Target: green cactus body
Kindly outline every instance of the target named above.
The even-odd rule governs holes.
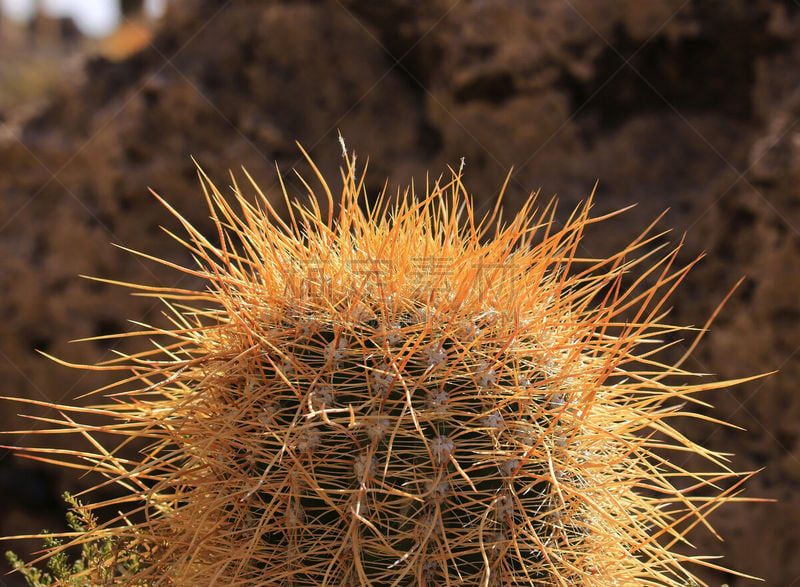
[[[282,221],[262,194],[254,204],[236,187],[237,212],[204,175],[204,188],[219,234],[215,245],[179,216],[189,236],[184,242],[200,265],[182,270],[210,284],[204,292],[141,287],[169,304],[175,329],[142,332],[168,339],[153,350],[104,367],[129,369],[142,388],[96,407],[125,425],[106,430],[151,441],[140,462],[128,462],[108,451],[91,457],[108,476],[128,486],[130,507],[147,515],[144,522],[128,524],[113,520],[96,531],[147,550],[147,560],[117,579],[122,584],[231,585],[687,585],[694,577],[686,563],[710,563],[675,553],[671,547],[712,510],[735,495],[745,477],[725,469],[721,456],[705,450],[674,431],[666,420],[683,413],[674,400],[729,383],[670,384],[693,374],[658,362],[654,340],[681,329],[663,323],[663,302],[688,269],[673,269],[674,252],[655,261],[629,289],[621,278],[647,258],[654,238],[647,232],[612,258],[580,260],[576,253],[583,229],[593,221],[585,204],[559,229],[553,221],[554,203],[535,215],[533,198],[505,227],[499,220],[499,206],[479,223],[457,173],[419,198],[408,196],[367,204],[355,158],[348,158],[341,198],[336,204],[323,180],[328,206],[290,204],[291,217]],[[702,455],[715,471],[689,474],[663,457],[670,448]],[[70,420],[64,425],[86,434],[92,432]]]

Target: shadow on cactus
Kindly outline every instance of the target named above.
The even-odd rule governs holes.
[[[149,442],[139,461],[128,461],[97,444],[97,452],[74,456],[70,466],[99,471],[128,490],[127,498],[113,504],[143,515],[138,523],[121,516],[72,535],[73,544],[108,538],[134,552],[147,552],[146,559],[116,571],[115,584],[234,585],[688,585],[694,582],[693,564],[717,568],[707,557],[680,555],[675,547],[718,506],[737,499],[749,475],[730,471],[725,458],[690,441],[669,425],[670,418],[693,415],[683,407],[697,392],[732,385],[735,381],[689,383],[696,375],[656,358],[670,337],[686,329],[665,323],[665,302],[690,268],[674,266],[678,249],[665,253],[651,227],[621,252],[604,259],[580,259],[578,249],[584,228],[605,218],[590,218],[590,202],[577,209],[563,226],[555,223],[555,205],[529,200],[516,217],[503,224],[499,199],[491,214],[479,219],[457,171],[416,197],[412,192],[368,200],[355,158],[346,156],[342,193],[337,199],[314,165],[324,196],[305,205],[291,202],[283,189],[290,213],[282,219],[258,187],[234,188],[233,204],[200,172],[204,192],[218,232],[211,241],[165,203],[187,232],[176,239],[191,252],[198,266],[185,268],[142,254],[206,282],[198,291],[123,284],[164,301],[174,328],[148,328],[137,334],[154,339],[154,349],[92,367],[126,372],[120,384],[136,381],[140,387],[88,408],[62,406],[62,427],[91,438],[97,429],[77,421],[87,413],[111,420],[102,432]],[[685,471],[667,458],[689,452],[706,460],[708,472]]]

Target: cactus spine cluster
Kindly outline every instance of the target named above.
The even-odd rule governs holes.
[[[139,555],[135,566],[118,564],[116,585],[688,585],[695,580],[691,564],[714,565],[702,557],[679,554],[674,547],[717,506],[736,498],[747,475],[730,472],[721,456],[691,442],[668,424],[696,392],[733,383],[689,383],[693,374],[656,358],[664,340],[682,329],[664,322],[665,301],[689,268],[674,268],[677,251],[661,254],[651,227],[625,249],[603,260],[579,257],[582,231],[593,222],[587,202],[559,227],[552,201],[537,212],[533,196],[507,224],[501,220],[500,199],[491,214],[479,219],[457,172],[427,188],[426,193],[368,198],[354,157],[346,157],[341,196],[337,199],[313,163],[324,194],[304,205],[286,200],[290,212],[281,217],[259,187],[234,188],[234,206],[201,171],[201,181],[217,232],[211,237],[200,232],[167,205],[187,232],[178,239],[198,262],[195,267],[170,266],[206,282],[198,291],[125,284],[165,301],[173,328],[149,327],[138,334],[155,340],[154,349],[93,367],[126,371],[120,394],[89,408],[58,406],[66,416],[60,426],[93,439],[98,428],[77,422],[87,413],[112,419],[101,431],[146,444],[138,460],[96,443],[97,451],[63,456],[73,466],[98,471],[126,488],[127,497],[105,505],[128,512],[72,538],[74,544],[108,539]],[[704,457],[711,472],[687,472],[668,458],[687,452]]]

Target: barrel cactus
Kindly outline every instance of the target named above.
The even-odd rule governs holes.
[[[203,235],[165,203],[187,231],[179,240],[198,262],[192,267],[170,266],[204,282],[204,288],[189,290],[132,285],[141,293],[163,299],[174,327],[151,327],[138,334],[155,340],[154,349],[92,368],[128,371],[119,383],[124,392],[88,408],[61,407],[63,428],[93,439],[97,451],[63,456],[68,465],[98,471],[125,488],[126,498],[86,505],[91,510],[110,505],[125,512],[72,537],[72,543],[118,543],[113,568],[115,585],[689,585],[696,581],[692,564],[715,565],[676,546],[718,506],[737,497],[748,475],[731,472],[722,456],[693,443],[669,425],[671,417],[692,415],[682,406],[699,392],[735,382],[691,382],[694,374],[657,357],[672,335],[684,329],[664,322],[666,300],[689,269],[675,266],[677,249],[663,255],[651,227],[622,251],[603,259],[583,259],[578,252],[584,228],[602,219],[589,216],[591,199],[560,226],[555,220],[555,204],[529,199],[514,218],[504,223],[499,198],[491,214],[479,216],[456,170],[424,191],[368,198],[355,157],[347,155],[338,198],[311,162],[323,195],[307,204],[292,202],[283,188],[289,212],[281,216],[255,184],[243,190],[234,184],[232,204],[201,171],[201,182],[217,232]],[[98,431],[146,445],[135,461],[94,441]],[[709,463],[706,472],[687,471],[669,459],[689,452]],[[106,427],[79,423],[85,413],[110,418]]]

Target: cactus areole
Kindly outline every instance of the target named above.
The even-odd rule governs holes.
[[[355,156],[345,155],[341,196],[336,196],[310,160],[321,187],[308,203],[295,203],[282,188],[288,211],[281,215],[253,182],[226,198],[201,171],[201,182],[217,232],[205,236],[165,203],[187,232],[178,238],[198,263],[185,268],[145,255],[205,282],[197,291],[125,284],[166,303],[173,328],[149,327],[138,334],[155,341],[151,350],[92,367],[123,371],[120,386],[137,388],[88,408],[61,406],[64,428],[91,438],[97,428],[78,422],[84,414],[102,414],[113,421],[101,431],[148,442],[139,460],[124,459],[110,447],[63,458],[72,466],[99,471],[129,492],[113,508],[134,513],[101,523],[89,535],[73,536],[75,543],[109,537],[143,554],[135,572],[118,570],[115,585],[684,585],[695,583],[696,564],[716,568],[706,557],[684,554],[685,535],[719,505],[736,499],[748,474],[732,473],[721,456],[690,441],[669,425],[670,418],[692,415],[682,406],[698,392],[735,383],[701,381],[678,364],[659,362],[659,352],[682,328],[664,322],[666,299],[689,269],[675,266],[677,249],[664,253],[650,227],[621,252],[598,260],[579,255],[583,229],[602,219],[589,216],[591,199],[559,225],[553,204],[529,199],[516,217],[503,221],[499,202],[480,217],[465,191],[459,171],[426,187],[425,194],[367,195]],[[688,452],[703,458],[707,470],[689,472],[669,460]]]

